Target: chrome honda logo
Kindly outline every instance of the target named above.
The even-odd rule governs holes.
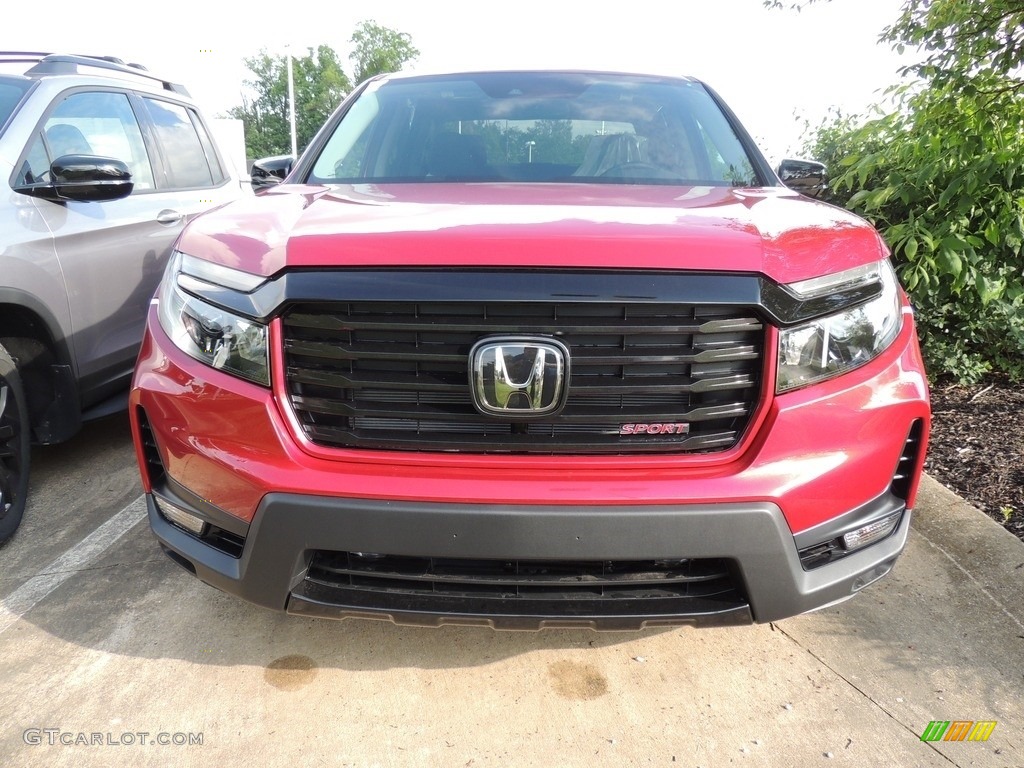
[[[528,418],[551,415],[560,411],[565,402],[569,372],[569,353],[567,347],[559,341],[545,337],[489,337],[478,342],[470,349],[469,364],[470,386],[475,407],[483,414],[512,418]]]

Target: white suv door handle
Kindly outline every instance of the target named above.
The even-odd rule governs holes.
[[[158,223],[166,225],[173,225],[181,222],[184,217],[182,213],[169,209],[161,210],[157,217]]]

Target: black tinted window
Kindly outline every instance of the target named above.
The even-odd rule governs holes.
[[[204,145],[186,109],[180,105],[155,99],[144,98],[161,146],[166,175],[166,188],[188,188],[212,186],[221,180],[220,170],[217,166],[216,182]]]
[[[199,138],[211,170],[214,182],[219,183],[225,180],[226,176],[215,149],[212,141],[204,126],[195,111],[189,109],[188,114],[192,121],[195,130]]]

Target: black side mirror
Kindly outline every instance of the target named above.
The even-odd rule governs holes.
[[[294,164],[294,158],[289,155],[283,155],[264,158],[254,161],[250,171],[251,184],[256,191],[278,184],[288,176]]]
[[[795,159],[785,159],[780,164],[777,170],[779,177],[786,186],[809,197],[821,198],[828,188],[828,178],[826,166],[820,162]]]
[[[57,158],[50,164],[50,182],[45,184],[27,185],[17,188],[18,192],[56,202],[66,201],[95,202],[115,200],[127,197],[133,191],[134,185],[128,166],[122,161],[113,158],[80,154],[68,154]]]

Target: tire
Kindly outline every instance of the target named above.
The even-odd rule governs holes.
[[[28,487],[30,451],[30,429],[25,395],[17,365],[4,347],[0,345],[0,544],[6,542],[19,526],[26,506]]]

